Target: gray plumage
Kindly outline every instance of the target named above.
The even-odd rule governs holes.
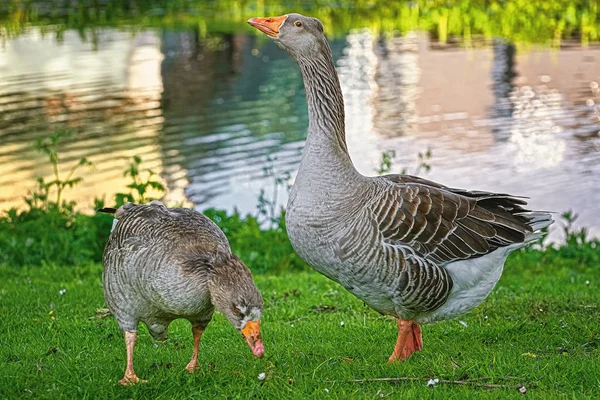
[[[262,306],[262,298],[252,279],[250,272],[240,259],[232,253],[225,235],[212,221],[194,210],[179,208],[167,208],[157,200],[145,205],[126,204],[115,212],[115,217],[118,221],[107,242],[103,258],[104,268],[103,278],[105,301],[123,331],[135,333],[139,322],[145,323],[154,339],[160,340],[165,339],[170,322],[178,318],[185,318],[201,333],[211,320],[215,307],[225,315],[235,328],[242,330],[249,321],[260,321]]]
[[[308,134],[300,167],[290,195],[286,212],[286,225],[293,248],[315,269],[341,284],[377,311],[416,324],[451,318],[466,312],[482,302],[500,277],[505,259],[510,252],[540,237],[539,231],[553,222],[549,213],[528,211],[524,199],[504,194],[454,189],[417,177],[405,175],[366,177],[357,172],[346,149],[343,97],[327,40],[319,20],[297,14],[289,14],[283,17],[250,19],[249,23],[267,34],[297,62],[302,73],[308,105],[309,123]],[[402,328],[399,321],[400,332],[397,347],[390,359],[407,358],[413,350],[420,350],[420,328],[412,328],[415,343],[408,345],[412,350],[403,352],[408,327]]]

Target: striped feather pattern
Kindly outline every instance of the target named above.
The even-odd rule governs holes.
[[[320,265],[318,260],[311,262],[322,272],[340,282],[380,312],[389,313],[390,309],[369,298],[380,296],[389,297],[396,308],[407,319],[436,310],[445,303],[454,285],[446,266],[457,261],[482,257],[501,247],[524,243],[527,235],[533,232],[534,216],[548,214],[532,213],[522,207],[526,204],[522,199],[506,195],[447,188],[420,178],[402,175],[389,175],[369,179],[363,191],[344,202],[344,208],[335,208],[330,205],[324,208],[337,210],[338,214],[311,225],[323,230],[314,234],[335,243],[335,255],[339,261],[338,265]],[[310,262],[316,258],[314,248],[306,251],[296,244],[295,209],[293,203],[288,212],[290,236],[297,250]],[[378,285],[381,292],[374,296],[361,289]],[[304,225],[315,217],[313,210],[313,215],[303,217]],[[370,199],[362,204],[360,199]]]
[[[527,203],[519,198],[503,194],[496,194],[485,192],[470,192],[459,189],[451,189],[423,179],[405,175],[388,175],[380,178],[395,184],[387,186],[374,208],[374,216],[379,222],[380,229],[385,241],[391,244],[410,247],[420,256],[437,264],[444,265],[450,262],[482,256],[498,248],[525,241],[525,235],[532,232],[530,212],[522,207]],[[385,224],[389,220],[395,224]],[[387,208],[387,212],[380,211]]]
[[[363,211],[344,218],[343,240],[338,241],[339,249],[337,254],[343,262],[357,266],[352,271],[355,280],[366,283],[375,280],[382,283],[382,287],[393,287],[394,304],[403,310],[405,318],[433,311],[443,305],[453,287],[453,282],[445,266],[452,262],[484,256],[498,248],[524,242],[525,235],[533,231],[530,213],[522,207],[526,203],[521,199],[503,194],[494,194],[486,192],[469,192],[457,189],[450,189],[426,180],[409,176],[390,175],[371,179],[371,190],[367,192],[371,202],[367,203]]]

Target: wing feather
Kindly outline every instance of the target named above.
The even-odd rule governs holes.
[[[380,178],[382,194],[373,208],[373,217],[385,243],[412,249],[422,258],[442,265],[453,261],[481,256],[501,247],[524,241],[527,233],[532,232],[526,210],[522,206],[526,204],[524,200],[504,194],[496,194],[482,191],[470,192],[460,189],[451,189],[420,178],[405,176],[389,175]]]
[[[460,189],[452,189],[421,178],[402,175],[389,175],[373,179],[374,185],[370,198],[374,199],[361,219],[359,225],[368,227],[370,243],[383,243],[381,247],[369,247],[366,258],[380,260],[383,280],[393,279],[396,283],[396,288],[402,307],[409,312],[418,313],[434,310],[445,302],[453,286],[453,281],[444,265],[458,260],[480,257],[501,247],[523,242],[536,222],[540,227],[548,224],[546,217],[542,218],[539,213],[532,213],[522,207],[527,204],[524,200],[505,194],[497,194],[479,191],[471,192]],[[366,235],[348,234],[347,240],[339,242],[340,253],[345,258],[355,258]]]

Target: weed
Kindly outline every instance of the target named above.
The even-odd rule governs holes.
[[[564,224],[563,231],[565,239],[565,243],[568,245],[579,247],[584,245],[589,242],[588,233],[588,229],[585,227],[580,228],[576,231],[573,227],[573,225],[578,218],[578,214],[574,213],[571,209],[561,214],[562,219],[564,220]]]
[[[379,163],[379,167],[375,170],[378,175],[382,175],[390,173],[392,169],[393,162],[396,156],[395,150],[386,150],[381,153],[381,158]]]
[[[418,152],[418,162],[413,172],[409,172],[407,168],[403,168],[400,172],[400,174],[405,174],[409,173],[412,175],[419,175],[423,169],[423,171],[428,172],[431,170],[431,166],[429,163],[432,156],[432,152],[429,148],[424,152]],[[376,170],[377,175],[382,175],[389,174],[392,170],[394,161],[396,157],[396,154],[394,150],[387,150],[382,152],[378,168]]]
[[[142,158],[136,155],[131,163],[124,173],[124,177],[130,177],[132,181],[126,187],[130,189],[130,193],[119,193],[115,194],[115,206],[119,207],[127,202],[143,204],[155,199],[148,196],[151,189],[163,195],[166,194],[166,189],[162,182],[155,177],[159,176],[153,171],[149,169],[140,172],[140,166],[142,162]],[[146,178],[141,178],[145,172]]]
[[[267,222],[272,227],[276,225],[278,220],[276,206],[277,206],[279,191],[282,187],[289,192],[291,187],[290,180],[290,174],[288,171],[280,172],[275,169],[275,162],[277,161],[277,157],[266,156],[266,164],[263,168],[263,176],[272,179],[273,191],[270,199],[266,194],[266,190],[263,188],[261,189],[258,197],[257,212],[257,218],[263,217],[267,221],[260,221],[263,222]],[[280,210],[281,214],[284,210]]]
[[[270,221],[270,227],[264,227],[258,218],[249,214],[243,217],[237,212],[230,214],[223,210],[208,209],[203,211],[203,214],[212,220],[223,230],[229,241],[232,252],[239,256],[254,273],[284,273],[294,271],[300,271],[309,269],[308,265],[296,254],[291,245],[285,227],[285,212]]]
[[[52,167],[54,176],[52,181],[47,181],[42,177],[36,178],[37,186],[25,199],[26,204],[32,209],[37,209],[48,210],[53,207],[55,207],[62,211],[73,211],[74,202],[67,202],[62,199],[62,195],[65,188],[72,188],[82,182],[84,178],[73,176],[80,167],[85,166],[91,167],[92,163],[84,157],[79,160],[78,163],[71,168],[64,179],[61,178],[60,169],[59,145],[63,138],[71,137],[73,133],[66,131],[58,131],[50,135],[46,138],[38,139],[35,143],[36,150],[47,156]],[[53,203],[50,199],[50,194],[54,187],[56,194],[56,199]]]
[[[432,152],[430,148],[429,148],[424,152],[419,152],[418,155],[418,162],[417,166],[412,174],[413,175],[419,175],[422,169],[426,172],[428,172],[431,170],[431,166],[429,162],[432,156]],[[403,174],[408,173],[404,169],[402,173]]]

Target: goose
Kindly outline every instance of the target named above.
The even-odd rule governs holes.
[[[133,353],[137,338],[137,327],[139,322],[144,322],[154,340],[165,340],[169,323],[178,318],[185,318],[191,322],[193,338],[192,360],[186,366],[186,371],[193,372],[198,368],[198,353],[201,336],[211,319],[215,308],[221,312],[244,336],[254,355],[260,358],[265,353],[260,332],[260,321],[263,304],[261,294],[254,284],[249,270],[239,258],[232,253],[225,235],[210,219],[191,209],[166,207],[158,200],[142,205],[127,203],[118,209],[104,207],[98,211],[115,214],[115,224],[106,245],[103,257],[104,270],[103,275],[104,297],[110,311],[125,335],[127,358],[126,371],[120,384],[127,385],[140,382],[133,368]]]
[[[286,212],[287,231],[293,247],[300,256],[317,271],[338,283],[379,313],[397,318],[398,337],[389,361],[405,360],[423,347],[421,325],[457,317],[483,302],[500,278],[506,258],[511,252],[539,239],[543,229],[553,222],[550,212],[527,211],[525,199],[507,194],[455,189],[418,177],[409,175],[362,176],[354,167],[346,146],[344,106],[342,93],[323,25],[318,19],[293,13],[281,16],[249,19],[248,23],[271,38],[296,61],[301,71],[307,100],[309,121],[307,137],[299,169],[289,196]]]

